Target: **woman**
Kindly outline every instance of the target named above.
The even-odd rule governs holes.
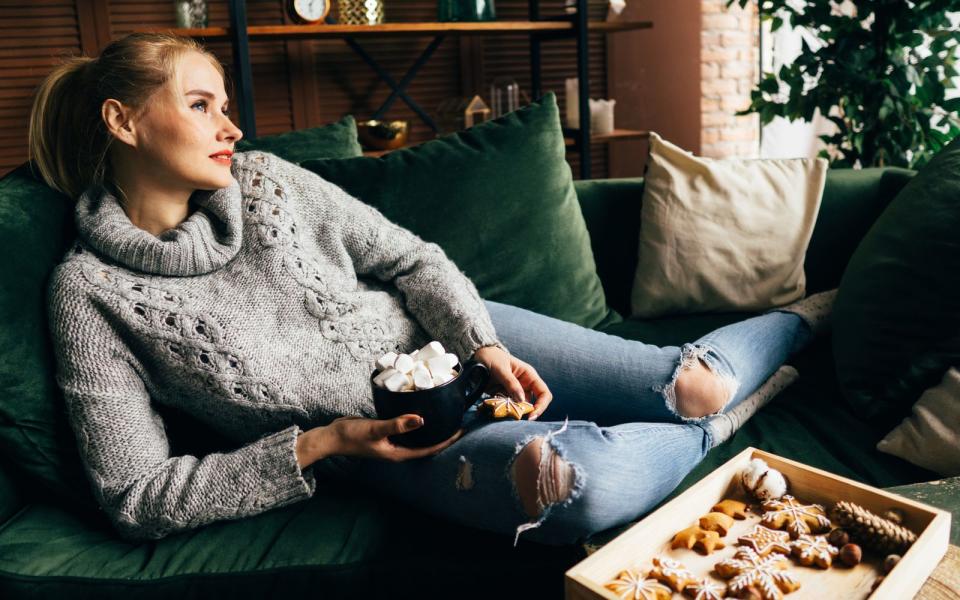
[[[830,296],[809,299],[714,331],[691,345],[660,348],[601,333],[504,304],[481,300],[474,285],[442,252],[321,177],[266,152],[231,153],[242,133],[230,120],[222,66],[194,40],[159,34],[134,34],[108,45],[97,59],[78,57],[58,68],[38,89],[30,125],[30,152],[47,184],[75,198],[78,239],[51,276],[48,302],[60,384],[95,497],[124,537],[153,539],[218,520],[241,518],[311,497],[318,485],[337,485],[338,480],[364,484],[447,518],[519,537],[521,531],[540,543],[565,544],[629,520],[653,507],[714,447],[796,374],[782,362],[809,341],[828,310]],[[423,426],[418,415],[376,420],[369,379],[374,360],[387,351],[412,351],[435,338],[462,360],[475,359],[490,367],[494,388],[535,403],[527,421],[489,422],[468,411],[463,429],[441,444],[420,450],[393,446],[387,436]],[[183,409],[240,444],[236,450],[202,457],[172,456],[155,402]]]

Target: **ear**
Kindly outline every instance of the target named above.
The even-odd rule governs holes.
[[[131,119],[133,112],[131,109],[115,99],[106,99],[101,108],[102,117],[109,132],[118,140],[135,148],[137,147],[137,138],[135,126]]]

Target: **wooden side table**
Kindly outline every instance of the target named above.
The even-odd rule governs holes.
[[[918,600],[960,600],[960,537],[960,476],[929,482],[889,488],[887,490],[948,511],[952,514],[950,545],[945,556],[915,597]]]

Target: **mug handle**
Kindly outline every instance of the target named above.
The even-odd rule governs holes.
[[[475,360],[469,360],[463,365],[463,369],[460,377],[461,381],[462,392],[465,397],[465,408],[470,407],[478,398],[485,388],[490,378],[490,371],[485,365]],[[477,380],[475,384],[471,387],[473,380]]]

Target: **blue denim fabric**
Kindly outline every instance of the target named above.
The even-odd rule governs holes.
[[[520,536],[545,544],[568,544],[583,540],[591,534],[639,518],[669,494],[714,444],[708,421],[713,417],[683,418],[673,408],[672,388],[683,362],[702,358],[712,370],[732,382],[732,397],[721,412],[729,411],[770,377],[785,360],[813,337],[807,323],[794,313],[774,311],[720,328],[687,345],[659,347],[610,335],[505,304],[485,300],[498,336],[513,355],[534,366],[554,395],[552,403],[538,421],[491,421],[472,407],[464,417],[465,436],[436,456],[397,463],[356,457],[332,456],[314,464],[315,475],[342,478],[437,515],[463,524],[511,535],[515,545]],[[538,518],[531,519],[523,509],[511,473],[514,458],[524,446],[539,436],[546,439],[559,457],[573,466],[574,486],[567,500],[548,505]]]

